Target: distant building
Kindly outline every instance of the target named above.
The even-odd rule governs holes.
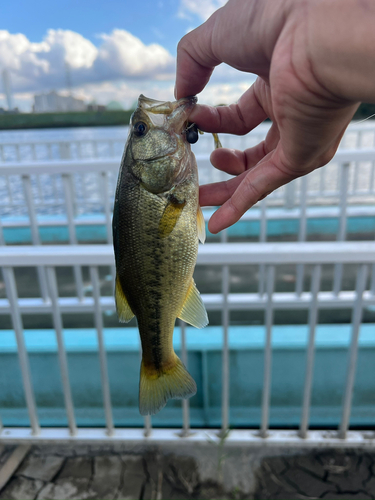
[[[12,109],[5,109],[1,107],[0,108],[0,114],[18,114],[19,112],[18,106]]]
[[[106,107],[108,109],[106,110],[115,111],[123,111],[123,108],[121,104],[117,101],[112,101],[108,103]]]
[[[106,106],[98,104],[97,104],[95,100],[90,103],[89,103],[87,107],[87,111],[102,112],[106,110]]]
[[[69,95],[67,96],[63,96],[54,91],[44,94],[35,95],[34,98],[33,112],[38,113],[58,112],[81,111],[86,111],[86,105],[83,100],[81,100]]]

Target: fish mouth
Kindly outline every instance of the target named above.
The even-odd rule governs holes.
[[[144,111],[145,111],[152,121],[158,122],[160,118],[165,119],[165,123],[169,129],[173,129],[175,131],[181,131],[191,112],[197,101],[197,97],[195,96],[184,97],[176,101],[160,101],[148,98],[141,94],[138,100],[138,106]],[[163,116],[159,117],[161,115],[165,115]]]

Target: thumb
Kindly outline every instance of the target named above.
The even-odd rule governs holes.
[[[216,11],[206,22],[183,37],[180,41],[177,48],[177,64],[176,73],[175,96],[176,99],[196,94],[202,91],[207,84],[215,67],[222,62],[214,56],[211,49],[212,43],[211,43],[216,14]]]

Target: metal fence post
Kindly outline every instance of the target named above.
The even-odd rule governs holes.
[[[37,219],[31,185],[31,180],[29,175],[23,175],[22,177],[25,200],[27,205],[30,223],[30,227],[32,240],[33,245],[40,245],[40,240]],[[38,266],[37,271],[41,294],[45,302],[49,299],[48,292],[45,270],[42,266]]]
[[[337,236],[337,241],[345,241],[346,237],[347,213],[348,192],[349,180],[349,173],[350,163],[346,162],[342,164],[341,172],[340,199],[340,211],[339,230]],[[340,264],[335,264],[334,270],[334,274],[333,291],[335,295],[338,295],[341,289],[343,269],[343,265],[339,263]]]
[[[229,331],[229,309],[228,305],[229,283],[229,266],[223,266],[222,271],[222,285],[223,307],[222,313],[223,331],[222,367],[222,417],[221,434],[224,436],[228,429],[229,425],[229,382],[230,378],[229,367],[229,341],[228,337]]]
[[[318,295],[320,286],[321,272],[321,265],[314,265],[311,290],[312,294],[311,304],[309,310],[309,318],[308,322],[309,326],[309,336],[307,352],[306,367],[304,388],[302,410],[302,414],[300,428],[300,436],[306,439],[310,412],[311,394],[314,362],[315,346],[315,334],[318,317]]]
[[[267,437],[269,422],[269,413],[271,389],[272,357],[272,335],[273,313],[273,299],[272,297],[274,288],[275,272],[275,268],[273,265],[269,265],[267,271],[267,287],[266,291],[267,295],[266,314],[265,322],[266,326],[266,338],[264,356],[264,372],[263,383],[262,406],[262,416],[260,432],[260,436],[264,438]]]
[[[342,417],[339,429],[339,437],[343,439],[345,438],[349,424],[350,415],[356,368],[358,349],[358,343],[363,307],[363,294],[365,290],[367,278],[368,269],[367,265],[362,264],[360,267],[357,275],[356,290],[356,299],[353,310],[352,323],[352,333],[347,372],[347,377],[344,397],[343,402]]]
[[[35,435],[39,434],[40,428],[38,420],[34,393],[31,380],[31,375],[29,361],[25,343],[23,327],[21,315],[19,310],[16,284],[13,269],[4,266],[3,271],[5,286],[8,298],[10,304],[12,321],[15,334],[23,384],[32,432]]]

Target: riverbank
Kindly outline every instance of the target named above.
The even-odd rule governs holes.
[[[78,127],[109,126],[124,125],[128,125],[133,110],[117,110],[115,111],[97,111],[77,112],[55,113],[38,113],[0,114],[0,130],[32,129],[47,128]]]
[[[133,110],[115,110],[111,111],[108,110],[104,111],[69,112],[65,113],[28,113],[6,114],[0,114],[0,130],[38,129],[45,128],[82,127],[114,126],[119,125],[128,125]],[[362,103],[355,114],[353,120],[375,119],[375,104]]]

